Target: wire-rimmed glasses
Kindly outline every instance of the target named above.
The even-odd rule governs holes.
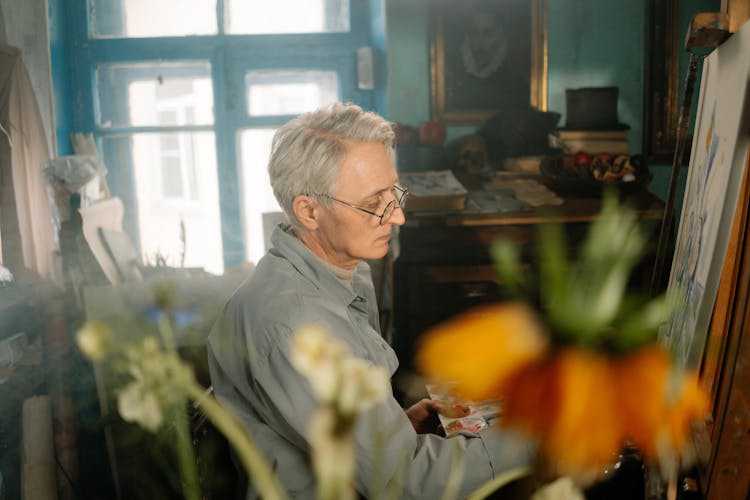
[[[379,224],[384,225],[390,218],[397,208],[404,208],[408,195],[408,189],[395,184],[391,189],[394,198],[388,202],[380,214],[351,203],[339,199],[326,194],[318,194],[318,196],[322,196],[352,208],[371,215],[379,219]]]

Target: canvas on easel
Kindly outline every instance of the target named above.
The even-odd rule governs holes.
[[[750,142],[750,115],[747,111],[750,82],[750,23],[746,25],[710,54],[704,62],[700,93],[687,181],[667,293],[679,296],[680,307],[672,319],[660,330],[660,340],[671,346],[680,362],[689,367],[699,367],[702,357],[732,225]]]

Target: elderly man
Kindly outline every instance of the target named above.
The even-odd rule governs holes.
[[[393,226],[404,224],[405,189],[399,185],[393,161],[393,132],[388,121],[357,106],[338,103],[295,118],[279,129],[273,140],[269,171],[273,192],[291,223],[277,226],[272,236],[273,246],[258,264],[252,276],[232,295],[209,337],[209,367],[217,399],[239,418],[268,459],[292,498],[315,498],[315,478],[310,466],[308,424],[317,403],[308,381],[292,366],[289,341],[298,328],[313,323],[323,326],[329,334],[343,341],[353,355],[394,372],[399,364],[393,351],[380,335],[375,293],[366,260],[382,258],[388,250]],[[424,400],[404,411],[392,396],[361,415],[354,431],[357,458],[354,487],[363,497],[392,483],[402,485],[402,498],[439,498],[445,488],[457,452],[463,455],[465,467],[460,492],[463,496],[509,467],[526,464],[530,450],[516,437],[491,431],[472,439],[460,436],[447,439],[434,434],[421,434],[435,407]],[[255,498],[251,483],[247,498]]]

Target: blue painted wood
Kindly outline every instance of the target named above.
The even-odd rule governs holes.
[[[68,57],[69,45],[68,34],[68,25],[64,0],[49,0],[48,5],[50,52],[53,96],[55,113],[55,132],[57,149],[56,154],[60,156],[72,154],[72,146],[69,138],[72,130],[72,109],[70,97],[72,93],[70,77],[69,78],[70,67]]]

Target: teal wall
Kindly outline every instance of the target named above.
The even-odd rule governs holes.
[[[408,124],[415,126],[430,116],[430,80],[428,0],[387,0],[387,39],[388,111],[390,120]]]
[[[646,2],[611,0],[548,0],[548,109],[562,113],[561,125],[565,124],[565,90],[569,88],[611,86],[619,86],[618,117],[621,122],[630,125],[628,136],[631,152],[641,151],[642,117],[644,107],[646,16]]]
[[[631,153],[642,152],[642,119],[645,102],[646,19],[649,0],[635,1],[607,0],[547,0],[548,38],[548,110],[561,113],[560,126],[565,124],[565,89],[589,86],[617,86],[620,90],[618,112],[620,121],[630,125],[629,140]],[[429,0],[387,0],[388,100],[389,119],[415,126],[430,117]],[[720,0],[683,0],[679,13],[679,36],[676,47],[682,48],[687,26],[694,13],[704,11],[719,11]],[[672,165],[651,165],[654,178],[649,189],[662,198],[666,197]],[[449,139],[472,131],[473,127],[449,127]],[[683,52],[679,62],[683,71],[689,56]],[[683,168],[681,177],[683,186],[687,168]],[[678,206],[682,196],[677,194]]]

